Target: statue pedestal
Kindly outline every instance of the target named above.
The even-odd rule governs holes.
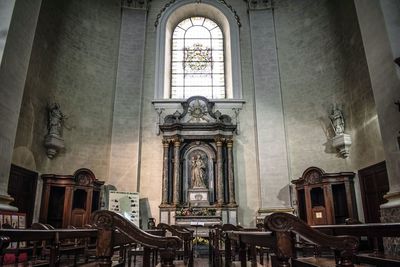
[[[206,188],[190,188],[192,189],[188,189],[188,201],[190,205],[190,206],[197,207],[206,207],[210,206],[209,197],[209,190]]]

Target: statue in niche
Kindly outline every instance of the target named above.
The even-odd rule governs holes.
[[[192,188],[204,188],[206,187],[205,183],[206,165],[202,158],[203,157],[200,154],[194,155],[191,160],[191,182]]]
[[[48,134],[51,135],[61,136],[62,131],[62,127],[66,117],[62,112],[58,103],[54,103],[54,104],[48,106]]]
[[[331,113],[329,117],[330,117],[331,123],[332,126],[336,136],[339,135],[344,134],[345,126],[344,117],[341,109],[335,104],[336,105],[333,105]]]

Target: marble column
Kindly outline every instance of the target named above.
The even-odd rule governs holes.
[[[29,1],[1,1],[0,8],[0,20],[1,24],[0,29],[1,35],[0,39],[2,53],[2,57],[0,71],[0,124],[2,128],[0,132],[0,210],[10,210],[14,211],[18,208],[8,205],[13,200],[7,193],[11,163],[18,123],[20,111],[31,54],[35,34],[41,5],[41,0],[33,0]]]
[[[223,178],[222,153],[222,148],[223,142],[222,138],[217,138],[216,140],[217,154],[217,164],[216,177],[217,201],[217,205],[222,207],[224,199],[223,196]]]
[[[228,177],[229,197],[229,205],[232,206],[236,206],[235,196],[234,177],[233,155],[233,141],[234,140],[231,139],[227,140],[227,147],[228,167]]]
[[[179,138],[175,138],[173,142],[174,142],[174,158],[173,165],[174,163],[173,177],[174,187],[173,185],[174,190],[173,195],[173,204],[177,206],[180,202],[180,149],[181,141]]]
[[[124,188],[124,190],[134,192],[139,190],[140,149],[141,143],[141,113],[143,84],[144,62],[144,54],[146,30],[147,10],[145,5],[141,7],[133,6],[126,1],[122,1],[121,14],[121,22],[118,61],[115,90],[111,143],[111,148],[109,178],[108,183],[112,184],[119,189]]]
[[[399,22],[392,19],[399,13],[397,1],[355,0],[354,2],[356,10],[367,62],[377,112],[384,151],[390,189],[385,198],[389,201],[380,207],[383,209],[391,209],[387,213],[396,213],[400,215],[400,153],[398,140],[400,128],[399,123],[400,114],[397,106],[393,102],[400,100],[400,81],[396,71],[398,67],[393,61],[400,51],[398,48],[394,49],[393,45],[398,39],[398,33],[393,34],[400,26]],[[372,28],[371,21],[375,21]]]
[[[168,177],[169,169],[168,158],[169,144],[169,140],[165,140],[165,139],[162,141],[163,145],[163,168],[162,187],[162,201],[161,205],[164,206],[168,204]]]

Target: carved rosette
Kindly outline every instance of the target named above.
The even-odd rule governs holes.
[[[111,212],[103,211],[97,211],[93,213],[91,217],[91,224],[95,224],[98,228],[107,229],[111,229],[113,226],[113,216]]]

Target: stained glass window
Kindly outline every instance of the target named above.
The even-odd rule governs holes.
[[[172,37],[172,54],[171,83],[171,98],[176,98],[185,99],[195,95],[200,95],[212,99],[225,98],[224,52],[224,43],[222,31],[218,25],[210,19],[203,17],[192,17],[184,20],[179,23],[174,30]]]

